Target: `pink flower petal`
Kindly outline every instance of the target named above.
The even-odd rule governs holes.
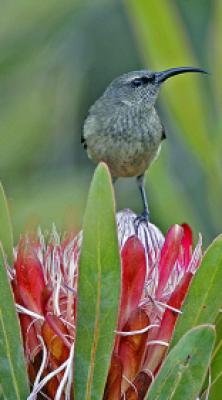
[[[17,259],[15,264],[16,274],[16,278],[18,285],[19,293],[25,307],[39,314],[43,314],[42,293],[45,286],[44,278],[41,264],[38,258],[35,253],[33,248],[30,242],[25,242],[25,240],[22,240],[19,245]]]
[[[121,296],[119,317],[118,330],[122,330],[122,328],[128,319],[131,314],[136,308],[138,305],[142,295],[144,287],[146,272],[146,261],[144,249],[143,245],[140,241],[136,236],[131,236],[126,242],[123,248],[121,253],[122,265],[122,279]]]
[[[68,339],[67,338],[69,332],[68,331],[67,327],[61,322],[59,318],[55,315],[46,314],[45,317],[46,324],[48,324],[49,328],[53,333],[53,335],[57,335],[66,347],[70,349],[71,347],[71,345]]]
[[[121,400],[144,400],[146,394],[149,387],[152,382],[151,378],[146,372],[142,371],[136,377],[133,382],[133,385],[130,386],[121,398]]]
[[[39,341],[37,337],[37,336],[40,332],[41,327],[38,321],[36,321],[35,326],[32,322],[34,321],[30,317],[24,314],[20,314],[19,316],[22,334],[25,352],[25,353],[27,357],[31,356],[31,358],[33,358],[42,350],[39,346]]]
[[[184,267],[185,271],[186,271],[188,267],[191,260],[192,252],[192,243],[193,245],[192,231],[188,224],[182,224],[183,230],[184,228],[184,234],[181,243],[183,251],[183,257],[181,261],[181,263]]]
[[[107,380],[103,398],[103,400],[120,400],[121,396],[121,391],[122,371],[122,364],[119,356],[115,354],[113,354],[111,361],[110,367]]]
[[[181,242],[184,234],[184,231],[182,227],[178,225],[173,225],[169,230],[166,236],[165,241],[163,247],[161,251],[161,255],[159,265],[159,282],[158,287],[156,293],[156,298],[160,298],[167,283],[170,275],[172,271],[179,254]]]
[[[152,340],[160,341],[164,343],[169,343],[172,337],[172,336],[176,321],[179,315],[179,313],[167,307],[162,318],[161,324],[157,332],[156,337],[152,338]],[[148,354],[144,365],[144,369],[147,368],[154,374],[156,374],[160,366],[167,351],[167,346],[158,344],[153,344],[148,350]],[[169,306],[176,310],[180,310],[188,290],[191,280],[193,276],[191,272],[187,272],[184,276],[181,281],[172,294],[167,304]]]
[[[197,270],[201,263],[202,257],[202,237],[203,236],[199,235],[199,239],[197,244],[192,255],[188,269],[188,270],[194,274],[195,274],[196,270]]]
[[[138,372],[143,362],[146,347],[146,343],[148,335],[148,331],[142,333],[121,337],[119,345],[119,355],[122,362],[123,368],[123,374],[127,379],[123,379],[121,388],[123,393],[127,389],[129,385],[128,380],[132,382]],[[124,331],[129,332],[137,331],[143,329],[149,325],[149,319],[146,313],[141,309],[136,309],[131,315],[128,321],[124,327]]]
[[[68,330],[67,329],[57,316],[48,316],[47,320],[43,323],[42,330],[42,336],[49,352],[52,357],[60,364],[61,364],[68,358],[70,345],[66,338],[68,334]]]

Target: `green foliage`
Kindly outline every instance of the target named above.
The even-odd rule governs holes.
[[[17,314],[16,313],[13,295],[9,284],[6,270],[3,264],[4,255],[1,247],[0,252],[0,336],[0,384],[6,400],[24,400],[27,396],[29,392],[23,350]],[[12,231],[6,200],[2,186],[0,186],[0,219],[1,223],[0,230],[0,241],[3,246],[9,261],[12,262]]]
[[[190,75],[173,79],[165,86],[161,97],[164,101],[163,108],[170,120],[172,133],[167,134],[169,144],[163,144],[167,157],[160,156],[158,169],[153,168],[151,178],[153,189],[150,191],[162,219],[168,219],[169,212],[172,218],[176,208],[176,218],[186,218],[193,221],[192,213],[196,215],[195,222],[201,231],[201,221],[196,220],[198,216],[208,224],[214,225],[216,230],[220,230],[222,221],[221,214],[222,185],[221,168],[221,135],[217,134],[221,131],[222,121],[218,109],[218,105],[221,98],[220,84],[218,80],[221,68],[221,50],[218,44],[218,39],[221,33],[221,23],[222,15],[221,2],[218,0],[214,2],[211,24],[208,29],[206,23],[204,28],[211,44],[211,48],[207,49],[207,45],[202,40],[199,46],[205,46],[205,54],[204,65],[209,64],[208,70],[213,73],[207,77]],[[189,32],[180,12],[179,2],[172,2],[149,0],[130,0],[125,2],[132,25],[136,33],[137,43],[145,63],[150,69],[158,70],[181,65],[199,65],[200,61],[197,56]],[[174,189],[170,186],[166,191],[165,184],[160,183],[169,179],[173,180]],[[163,200],[169,196],[168,191],[170,189],[172,201],[170,209]],[[181,189],[181,176],[185,185],[190,186],[190,193]],[[175,130],[177,145],[173,144],[171,138]],[[196,188],[203,195],[195,197]],[[167,160],[175,158],[174,165]],[[187,161],[183,160],[185,149]],[[190,204],[190,210],[183,206]],[[202,186],[197,183],[198,176]],[[203,209],[208,217],[204,217]],[[206,58],[209,50],[209,60]],[[195,184],[190,183],[195,179]],[[190,12],[194,10],[192,5]],[[178,157],[174,156],[178,151]],[[182,172],[185,166],[185,173]],[[206,226],[202,229],[206,231]]]
[[[204,387],[203,393],[201,397],[202,400],[206,398],[207,393],[209,392],[209,400],[221,400],[222,382],[222,314],[220,313],[217,318],[216,323],[216,342],[215,344],[208,376],[207,376]]]
[[[83,227],[83,240],[80,260],[78,290],[77,323],[77,342],[75,348],[75,399],[78,400],[98,399],[102,398],[110,361],[114,337],[114,331],[116,326],[119,298],[120,274],[120,261],[116,229],[114,199],[111,180],[107,168],[104,164],[100,164],[97,169],[90,189]]]
[[[188,62],[192,65],[196,65],[197,61],[194,55],[187,35],[177,9],[172,3],[168,3],[163,0],[156,1],[152,0],[148,2],[145,0],[132,0],[128,2],[131,7],[131,12],[133,16],[133,21],[138,31],[139,41],[141,46],[145,61],[151,63],[150,68],[157,70],[166,66],[172,66],[172,59],[175,66],[184,65]],[[205,165],[206,161],[206,149],[211,149],[211,142],[207,127],[205,123],[205,115],[203,86],[199,83],[201,78],[191,74],[183,78],[173,79],[168,90],[163,93],[165,100],[165,106],[171,114],[172,119],[175,119],[181,128],[178,133],[183,133],[183,137],[195,152],[196,156],[200,157]],[[157,21],[161,29],[157,29],[156,25]],[[187,108],[189,107],[189,114],[187,115]],[[195,135],[192,133],[195,127]]]
[[[149,392],[147,399],[152,400],[196,400],[197,396],[198,396],[209,365],[211,353],[213,348],[215,337],[215,332],[213,327],[209,325],[203,325],[192,329],[185,334],[171,351],[168,356],[156,379]]]
[[[2,246],[3,247],[9,262],[12,263],[13,259],[13,236],[11,223],[9,213],[8,206],[2,185],[0,182],[0,222],[1,220],[0,227],[0,238]]]
[[[221,289],[222,275],[222,236],[219,236],[210,246],[207,251],[197,272],[194,277],[189,291],[182,309],[183,313],[179,319],[175,331],[171,347],[174,346],[184,333],[195,326],[206,323],[215,323],[215,321],[222,303],[222,293]]]

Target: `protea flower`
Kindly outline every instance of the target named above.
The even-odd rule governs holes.
[[[62,241],[54,228],[48,240],[39,232],[37,238],[26,236],[21,239],[15,253],[15,260],[14,267],[10,272],[16,304],[20,319],[25,354],[31,387],[31,393],[27,400],[38,399],[71,399],[73,391],[72,381],[73,377],[73,360],[75,336],[76,305],[77,297],[77,280],[78,276],[77,265],[79,250],[79,238],[69,238]]]
[[[199,264],[201,253],[201,238],[192,254],[192,233],[187,225],[175,225],[170,228],[165,239],[159,229],[152,224],[142,224],[135,230],[135,215],[127,210],[117,215],[117,223],[122,265],[121,278],[121,294],[119,314],[112,357],[103,400],[143,399],[150,385],[155,378],[167,351],[174,327],[191,280]],[[16,250],[14,267],[8,269],[19,315],[31,387],[31,393],[27,399],[73,399],[73,358],[75,342],[79,250],[81,246],[81,235],[61,241],[59,236],[54,229],[47,241],[41,231],[36,238],[26,236],[22,238]]]
[[[165,238],[157,227],[151,223],[139,225],[139,230],[135,229],[135,216],[129,210],[118,214],[118,231],[121,250],[122,269],[121,296],[118,325],[114,350],[105,392],[105,400],[131,399],[142,400],[159,369],[166,354],[180,310],[194,274],[199,265],[201,256],[201,236],[193,253],[192,250],[192,233],[189,225],[173,225],[169,230]]]

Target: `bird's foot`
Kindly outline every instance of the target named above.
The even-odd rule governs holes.
[[[139,227],[141,223],[145,223],[147,226],[149,222],[149,213],[148,211],[144,211],[142,214],[137,216],[134,221],[135,229],[137,233]]]

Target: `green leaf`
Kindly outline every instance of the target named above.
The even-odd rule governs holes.
[[[111,179],[105,164],[100,164],[97,168],[90,189],[83,227],[83,240],[80,260],[78,290],[77,325],[77,340],[75,348],[75,400],[94,399],[98,400],[102,398],[109,367],[114,338],[114,331],[116,327],[118,309],[120,281],[120,261],[116,228],[114,199]]]
[[[209,390],[209,400],[221,400],[222,386],[222,314],[220,313],[216,320],[216,340],[214,348],[212,355],[210,370],[210,377],[208,376],[205,381],[204,390],[203,395],[202,393],[201,399],[206,399],[206,395],[208,390]],[[210,385],[210,391],[209,389]]]
[[[216,100],[215,105],[217,108],[219,118],[221,114],[221,110],[220,106],[222,99],[221,92],[222,94],[222,85],[221,80],[218,79],[218,76],[220,76],[222,67],[222,49],[218,42],[218,38],[222,36],[222,2],[219,0],[215,0],[213,8],[213,22],[211,28],[211,33],[210,42],[211,44],[208,49],[209,51],[209,55],[212,61],[211,65],[212,79],[214,93]],[[222,136],[218,133],[218,138]]]
[[[8,260],[11,264],[13,261],[13,238],[11,222],[10,220],[8,207],[3,187],[1,183],[0,184],[0,241],[8,258]]]
[[[222,276],[222,235],[219,235],[209,247],[205,255],[199,268],[194,277],[182,310],[183,312],[179,318],[176,327],[173,339],[171,346],[174,346],[184,333],[195,326],[206,323],[214,323],[215,321],[222,303],[222,292],[221,288]]]
[[[4,397],[3,392],[1,386],[0,387],[0,400],[4,400]]]
[[[15,308],[15,305],[13,296],[4,264],[4,256],[6,253],[8,262],[12,263],[13,257],[13,250],[12,231],[7,204],[6,199],[2,185],[0,185],[0,239],[1,243],[0,254],[0,385],[5,398],[8,400],[24,400],[29,393],[25,362],[24,358],[22,340],[21,338],[19,324]]]
[[[192,49],[192,44],[177,8],[176,2],[167,2],[164,0],[126,0],[125,3],[127,8],[138,39],[138,45],[144,58],[145,62],[150,69],[157,70],[178,66],[189,65],[199,65]],[[190,74],[188,75],[170,79],[164,87],[161,97],[166,99],[164,105],[169,112],[173,121],[175,121],[183,133],[183,138],[202,163],[204,168],[214,163],[212,148],[212,142],[208,126],[209,122],[207,118],[206,97],[203,88],[203,81],[206,77]],[[206,149],[208,149],[209,156],[206,160]]]
[[[152,205],[155,206],[156,213],[154,213],[156,222],[163,224],[164,221],[164,228],[172,225],[173,221],[182,221],[186,218],[186,221],[192,221],[192,226],[196,227],[197,232],[202,232],[205,227],[198,218],[198,216],[194,208],[194,203],[189,200],[189,193],[187,193],[186,188],[178,180],[175,176],[172,176],[172,172],[169,167],[169,162],[170,154],[164,151],[155,164],[154,168],[146,173],[146,182],[148,182],[149,197]],[[158,186],[157,182],[162,182]],[[152,217],[153,215],[153,209],[152,211]]]
[[[166,360],[149,392],[147,399],[152,400],[195,400],[199,394],[205,377],[210,360],[211,353],[213,348],[215,337],[215,331],[213,326],[207,325],[202,325],[191,330],[185,334],[171,351]]]

